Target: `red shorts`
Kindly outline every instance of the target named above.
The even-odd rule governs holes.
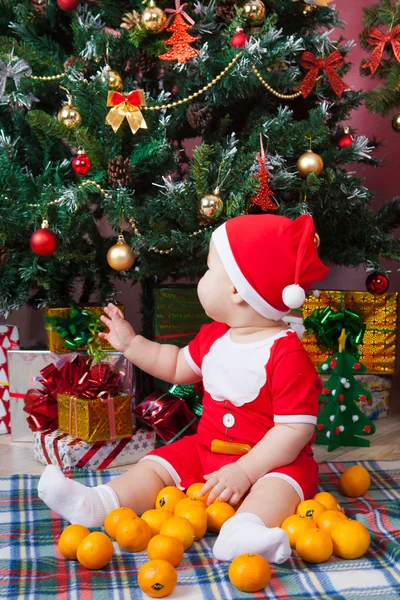
[[[193,483],[204,482],[203,476],[217,470],[226,465],[237,461],[241,456],[212,453],[207,446],[201,443],[196,434],[164,446],[148,453],[142,460],[151,459],[165,467],[173,479],[176,486],[181,489],[186,489]],[[302,451],[294,462],[283,467],[275,469],[260,478],[273,477],[284,479],[294,487],[298,494],[301,501],[311,498],[316,494],[318,486],[318,466],[313,457]]]

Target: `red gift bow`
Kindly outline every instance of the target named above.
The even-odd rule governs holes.
[[[349,87],[336,72],[337,69],[344,65],[344,59],[336,49],[327,59],[318,59],[315,55],[308,51],[303,52],[300,62],[300,65],[304,68],[309,70],[309,72],[305,77],[301,84],[300,89],[305,99],[310,94],[314,87],[318,76],[319,70],[325,70],[327,76],[331,86],[337,96],[341,97],[342,94],[345,89],[349,89]]]
[[[183,14],[182,15],[190,25],[194,25],[194,21],[183,9],[187,6],[187,2],[181,5],[179,0],[175,0],[175,9],[167,8],[166,7],[165,12],[170,14],[166,24],[167,28],[170,22],[173,17],[179,14]]]
[[[145,106],[146,102],[143,90],[135,90],[130,92],[127,96],[119,92],[113,91],[108,91],[107,106],[112,107],[106,118],[106,124],[110,125],[116,133],[125,118],[126,118],[133,134],[137,132],[139,128],[147,128],[147,125],[139,107]]]
[[[108,106],[116,106],[124,102],[127,102],[133,106],[138,106],[136,107],[144,106],[146,102],[145,103],[144,92],[141,90],[135,90],[130,92],[127,96],[117,91],[109,92],[109,94],[107,102]]]
[[[375,28],[371,30],[367,42],[372,46],[376,46],[370,58],[361,68],[370,68],[373,75],[380,65],[385,47],[386,43],[391,43],[393,51],[397,61],[400,62],[400,23],[393,30],[386,34]]]
[[[66,361],[59,365],[50,364],[40,371],[41,376],[38,380],[42,386],[43,390],[29,390],[26,395],[24,411],[28,413],[27,422],[32,431],[56,430],[58,423],[57,394],[66,394],[71,396],[90,399],[95,398],[104,392],[113,396],[119,392],[119,374],[112,371],[111,367],[106,364],[93,365],[88,364],[85,356],[78,355],[71,361]]]

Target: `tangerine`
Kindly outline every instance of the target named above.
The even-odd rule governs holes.
[[[200,492],[203,487],[204,487],[205,483],[193,483],[186,491],[186,496],[190,498],[196,499],[200,499],[202,501],[206,504],[207,504],[207,500],[209,495],[212,491],[210,490],[205,494],[200,496]]]
[[[249,553],[240,555],[233,560],[228,571],[228,575],[231,582],[235,587],[244,592],[256,592],[265,588],[271,579],[271,570],[269,565],[265,559],[258,554]]]
[[[341,522],[334,527],[331,533],[331,537],[333,542],[333,550],[336,555],[345,559],[357,559],[364,555],[370,546],[370,534],[364,525],[357,521],[348,519]]]
[[[131,518],[137,516],[135,512],[129,508],[121,507],[111,511],[106,517],[104,524],[105,531],[111,538],[116,539],[116,530],[117,526],[122,520]]]
[[[142,519],[145,520],[150,527],[152,531],[152,536],[156,535],[160,533],[160,529],[163,523],[167,520],[173,517],[173,513],[165,509],[151,509],[143,513],[141,516]]]
[[[71,524],[64,529],[59,539],[58,544],[58,548],[61,554],[67,559],[76,560],[77,556],[77,550],[79,545],[91,532],[85,527],[81,525],[77,524]]]
[[[302,559],[310,563],[319,563],[326,562],[331,557],[333,550],[333,544],[330,536],[322,530],[316,529],[309,529],[300,533],[297,539],[296,546],[296,551]]]
[[[173,566],[167,561],[159,559],[160,560],[152,560],[146,563],[139,569],[138,576],[138,584],[141,590],[152,598],[161,598],[171,594],[175,587],[177,582],[177,574]]]
[[[207,517],[207,528],[209,531],[218,533],[225,522],[229,519],[235,515],[235,510],[230,504],[223,502],[216,502],[207,507],[206,511]]]
[[[184,548],[181,541],[174,537],[158,534],[151,539],[148,545],[147,551],[150,560],[160,559],[168,561],[172,566],[176,567],[182,560],[184,552]]]
[[[297,507],[296,514],[305,517],[311,517],[317,520],[320,515],[325,511],[325,506],[319,502],[313,499],[312,499],[301,502]]]
[[[194,527],[186,518],[180,517],[173,517],[163,523],[160,530],[160,534],[169,536],[174,537],[181,541],[185,551],[192,545],[195,537]]]
[[[326,510],[318,517],[317,522],[317,527],[321,530],[330,535],[334,527],[343,520],[347,520],[346,515],[342,512],[334,510]]]
[[[114,549],[110,539],[104,532],[91,532],[79,545],[77,551],[77,559],[81,565],[88,569],[95,570],[101,569],[109,563],[112,557]]]
[[[316,522],[314,518],[308,517],[302,517],[296,514],[288,517],[282,523],[281,527],[288,535],[291,548],[294,549],[296,546],[297,539],[300,533],[307,529],[316,528]]]
[[[116,540],[120,547],[129,552],[139,552],[144,550],[147,546],[152,536],[152,530],[145,520],[137,516],[132,518],[129,520],[122,520],[116,528]]]
[[[207,506],[201,499],[189,498],[187,497],[179,501],[174,510],[174,514],[178,511],[185,507],[197,506],[202,508],[204,511],[207,507]]]
[[[325,491],[321,491],[316,494],[313,499],[319,502],[324,506],[326,510],[331,510],[340,511],[344,510],[342,508],[334,496],[330,493]]]
[[[361,496],[366,493],[370,486],[371,482],[368,471],[363,467],[359,465],[353,465],[342,473],[339,479],[339,486],[344,495],[354,498]]]
[[[206,533],[207,529],[207,515],[205,507],[199,505],[194,503],[191,499],[186,499],[194,505],[181,504],[181,506],[177,505],[174,512],[174,516],[186,518],[192,525],[194,530],[195,535],[194,540],[197,541],[203,538]]]
[[[179,501],[186,497],[183,491],[174,486],[167,486],[161,490],[157,496],[155,504],[155,509],[162,508],[174,513],[174,510]]]

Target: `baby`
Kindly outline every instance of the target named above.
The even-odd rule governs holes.
[[[141,369],[160,379],[177,384],[191,384],[204,380],[203,412],[197,433],[150,452],[138,463],[106,485],[89,488],[65,477],[60,469],[51,465],[46,467],[38,486],[39,496],[49,507],[70,522],[92,527],[101,526],[110,511],[120,506],[129,507],[139,514],[154,507],[156,496],[163,487],[173,485],[183,490],[193,483],[205,480],[202,493],[209,491],[208,504],[217,499],[234,505],[243,500],[236,514],[223,525],[214,546],[214,554],[217,559],[230,560],[245,552],[259,553],[271,562],[282,563],[290,556],[290,547],[287,534],[279,528],[284,519],[294,513],[299,502],[312,497],[317,492],[318,470],[311,448],[318,411],[319,378],[298,337],[282,320],[291,308],[300,307],[311,284],[325,276],[328,270],[318,258],[315,231],[312,216],[304,215],[293,221],[277,215],[249,215],[231,219],[214,231],[210,245],[206,273],[198,283],[198,296],[207,315],[212,319],[184,349],[152,342],[136,334],[116,306],[109,304],[102,319],[110,332],[99,334]]]

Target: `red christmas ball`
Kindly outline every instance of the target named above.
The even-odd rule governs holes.
[[[353,140],[352,136],[348,133],[346,133],[338,140],[337,144],[340,149],[345,149],[343,148],[349,147],[353,144]]]
[[[79,4],[80,0],[57,0],[57,3],[60,9],[66,12],[71,12],[77,9],[77,8]]]
[[[58,244],[58,239],[55,233],[49,229],[42,227],[36,231],[31,235],[30,242],[30,247],[32,251],[36,254],[40,256],[50,256],[56,251]]]
[[[246,45],[249,39],[249,37],[244,33],[243,29],[239,28],[234,36],[233,36],[231,40],[231,44],[233,48],[238,48],[242,47]]]
[[[79,155],[73,159],[72,163],[72,167],[75,173],[82,176],[88,175],[91,169],[92,164],[89,158],[82,152],[77,154]]]
[[[387,276],[383,274],[378,272],[374,272],[369,275],[366,280],[366,289],[372,294],[376,295],[380,295],[386,293],[389,287],[389,280]]]

